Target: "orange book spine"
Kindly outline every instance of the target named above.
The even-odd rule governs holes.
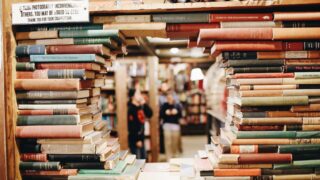
[[[237,139],[233,140],[232,144],[237,145],[281,145],[290,144],[290,140],[288,139]]]
[[[261,176],[261,169],[214,169],[214,176],[226,177],[227,176]]]
[[[14,85],[16,90],[49,90],[54,91],[73,90],[80,90],[80,80],[76,79],[16,79]]]
[[[58,126],[17,126],[16,129],[16,137],[19,138],[80,138],[81,136],[82,126],[60,125]]]
[[[320,32],[319,34],[320,28],[274,28],[272,29],[273,33],[273,39],[276,40],[300,40],[315,39],[319,39],[320,37]]]
[[[80,69],[93,70],[92,64],[90,63],[37,63],[36,66],[37,69]]]
[[[273,96],[281,96],[283,95],[283,91],[281,90],[251,90],[247,91],[241,91],[239,92],[241,97],[256,97]]]
[[[214,45],[216,51],[281,51],[283,47],[282,46],[282,42],[280,41],[216,41]]]
[[[20,155],[20,160],[23,161],[33,161],[42,162],[46,162],[48,161],[47,156],[47,154],[37,153],[23,153],[21,154]]]
[[[258,153],[258,145],[248,146],[240,146],[234,145],[230,147],[230,152],[231,154],[235,154],[250,153],[250,154],[253,153]]]
[[[77,175],[78,170],[76,169],[62,169],[58,171],[37,171],[29,170],[22,172],[22,175],[29,176],[70,176]]]
[[[320,19],[320,12],[274,12],[274,20],[277,21],[302,21],[304,20],[309,21],[314,20],[316,21]]]
[[[268,117],[318,117],[320,116],[320,112],[299,112],[283,111],[270,111],[272,112],[267,112]]]
[[[320,104],[309,104],[311,105],[303,106],[292,106],[291,111],[294,112],[299,112],[310,111],[308,112],[313,111],[320,111]]]
[[[202,40],[272,40],[272,28],[229,28],[227,29],[201,29],[199,33],[199,38]]]
[[[27,72],[23,71],[25,72],[17,71],[16,74],[16,78],[19,79],[48,79],[48,70],[37,70],[32,72]]]
[[[291,163],[292,161],[292,154],[287,154],[269,153],[261,153],[257,154],[240,154],[239,158],[238,160],[239,164],[253,164],[260,163],[264,164],[271,163]]]
[[[247,78],[292,78],[294,77],[294,73],[259,73],[261,74],[257,73],[245,73],[241,74],[236,74],[231,77],[238,79]]]
[[[288,59],[290,60],[285,60],[285,64],[288,65],[320,65],[320,59],[296,59],[292,60],[294,59]]]

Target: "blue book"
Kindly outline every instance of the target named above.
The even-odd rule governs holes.
[[[96,62],[101,64],[105,64],[105,60],[103,57],[93,54],[55,54],[53,55],[31,55],[30,58],[30,62],[48,62],[46,63],[59,62]]]

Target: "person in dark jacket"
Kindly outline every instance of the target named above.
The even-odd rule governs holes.
[[[129,91],[129,97],[130,99],[128,103],[128,137],[130,152],[137,155],[137,159],[145,159],[146,157],[144,142],[144,123],[146,118],[148,118],[152,117],[153,113],[151,109],[146,103],[139,90],[131,89]]]
[[[163,124],[165,143],[165,153],[168,161],[171,157],[176,157],[178,153],[179,149],[180,133],[180,120],[182,116],[182,111],[179,105],[175,102],[174,97],[172,93],[168,93],[167,96],[167,102],[162,105],[160,109],[160,116],[163,120]]]

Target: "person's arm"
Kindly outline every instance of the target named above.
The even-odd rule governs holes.
[[[149,105],[148,104],[144,104],[143,107],[144,115],[145,113],[146,117],[151,118],[153,116],[153,112]]]
[[[179,105],[178,103],[176,106],[177,112],[177,116],[178,118],[182,118],[182,109]]]

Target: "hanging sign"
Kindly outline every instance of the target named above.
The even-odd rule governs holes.
[[[75,22],[89,22],[89,15],[88,4],[89,6],[88,0],[73,0],[69,1],[65,1],[47,2],[23,3],[12,4],[12,24],[15,25],[40,24],[60,23]]]

